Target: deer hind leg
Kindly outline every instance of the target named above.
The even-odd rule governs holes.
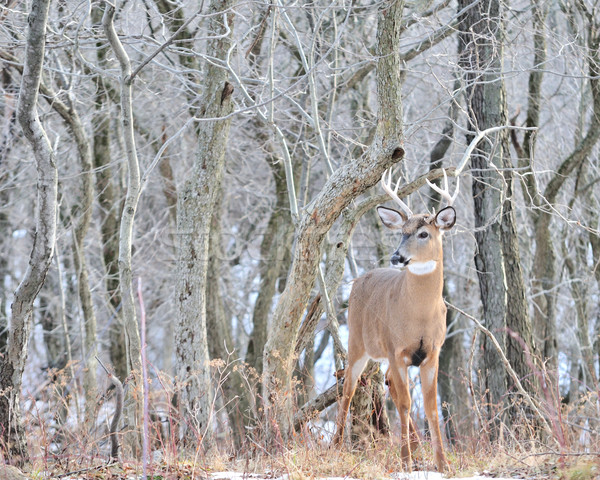
[[[420,371],[425,411],[428,421],[431,434],[436,464],[439,472],[448,472],[449,466],[444,451],[438,416],[437,393],[438,359],[439,352],[435,352],[436,354],[432,356],[431,361],[427,362],[420,367]]]
[[[338,400],[339,406],[336,424],[336,432],[333,438],[333,445],[340,445],[343,439],[346,420],[351,401],[355,393],[358,380],[364,369],[368,361],[368,357],[365,353],[361,358],[353,358],[352,352],[349,352],[348,362],[345,373],[342,397]]]
[[[409,434],[411,430],[414,432],[414,425],[411,426],[410,417],[411,399],[409,390],[408,369],[404,361],[391,363],[388,372],[390,384],[390,392],[395,405],[398,411],[401,425],[401,454],[403,462],[407,472],[412,472],[411,449],[412,446]]]

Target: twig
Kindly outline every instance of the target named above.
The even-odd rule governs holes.
[[[453,176],[459,176],[462,172],[466,166],[470,158],[472,152],[476,147],[477,145],[486,135],[509,128],[509,129],[528,130],[537,130],[537,127],[521,127],[513,125],[503,125],[499,126],[493,127],[478,132],[472,140],[465,151],[461,160],[458,167],[457,167]]]
[[[142,282],[141,277],[138,277],[138,286],[137,291],[140,308],[141,349],[142,374],[143,388],[143,429],[142,448],[143,476],[144,480],[147,478],[148,456],[148,443],[149,431],[148,410],[149,404],[147,363],[146,352],[146,316],[145,307],[142,294]]]
[[[68,472],[57,475],[54,475],[49,478],[56,478],[60,479],[61,478],[68,477],[81,474],[81,473],[85,473],[105,468],[107,465],[105,464],[101,464],[103,465],[98,465]]]
[[[170,38],[162,44],[157,47],[155,51],[148,55],[138,66],[128,78],[127,81],[131,83],[143,68],[148,64],[161,52],[167,47],[172,44],[177,37],[201,12],[202,8],[189,17],[190,18],[176,30]]]
[[[113,460],[118,460],[119,442],[118,444],[117,429],[123,409],[123,399],[124,395],[123,386],[120,380],[116,376],[111,373],[99,358],[95,356],[96,359],[101,366],[105,371],[109,379],[112,383],[115,389],[116,400],[115,411],[110,425],[109,436],[111,443],[111,453],[110,455]]]
[[[477,337],[477,330],[475,330],[473,334],[472,339],[469,358],[468,363],[468,370],[467,375],[469,390],[470,390],[475,410],[480,423],[481,428],[489,437],[489,433],[486,422],[484,422],[476,397],[471,372],[473,372],[473,362],[474,358],[476,341]]]
[[[483,326],[479,320],[465,312],[459,308],[445,301],[446,305],[474,322],[479,330],[488,337],[500,356],[503,364],[514,382],[517,389],[534,412],[540,419],[544,428],[551,437],[556,441],[556,438],[553,431],[545,418],[542,414],[539,407],[530,395],[526,391],[523,387],[518,376],[512,367],[500,345],[495,337],[487,328]]]

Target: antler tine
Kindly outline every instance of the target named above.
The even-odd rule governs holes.
[[[446,200],[448,206],[452,206],[454,202],[458,195],[460,187],[460,183],[457,179],[456,185],[456,189],[453,195],[450,195],[448,185],[448,178],[445,169],[442,169],[444,178],[444,188],[442,189],[436,185],[432,183],[429,179],[426,179],[427,183],[431,188],[442,196],[442,198]]]
[[[413,216],[413,213],[406,203],[405,203],[399,198],[397,194],[399,187],[401,178],[397,181],[394,189],[391,188],[392,180],[392,170],[391,168],[384,173],[381,180],[381,184],[383,189],[391,198],[396,204],[400,206],[403,211],[409,216]]]

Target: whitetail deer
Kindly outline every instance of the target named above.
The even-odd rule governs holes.
[[[443,278],[443,257],[442,240],[443,232],[453,227],[457,215],[452,205],[458,193],[458,183],[454,195],[449,195],[447,179],[444,171],[444,190],[428,182],[449,204],[435,215],[413,213],[397,194],[399,182],[391,189],[391,170],[382,177],[382,187],[404,212],[378,206],[378,213],[384,225],[393,230],[401,230],[402,238],[398,248],[391,257],[391,266],[407,268],[377,268],[354,281],[350,297],[348,310],[349,344],[342,399],[340,399],[334,444],[341,443],[350,402],[355,392],[358,380],[369,358],[377,361],[388,360],[389,367],[386,375],[391,395],[398,410],[401,423],[401,456],[407,470],[411,470],[411,443],[408,432],[414,433],[414,427],[410,418],[411,397],[409,390],[408,366],[419,366],[425,410],[430,429],[437,468],[441,472],[448,470],[438,419],[437,394],[438,356],[446,335],[446,307],[442,298]]]

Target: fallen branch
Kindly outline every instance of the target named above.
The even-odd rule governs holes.
[[[118,460],[118,456],[119,446],[117,434],[118,425],[123,409],[123,403],[124,393],[123,386],[120,380],[108,370],[101,360],[96,355],[96,359],[105,371],[114,388],[115,388],[116,400],[115,411],[110,425],[109,436],[111,443],[111,459]]]
[[[294,428],[296,431],[300,430],[303,425],[317,414],[324,410],[337,401],[338,393],[342,387],[343,378],[339,378],[335,384],[318,396],[309,401],[303,406],[300,409],[294,416]]]

